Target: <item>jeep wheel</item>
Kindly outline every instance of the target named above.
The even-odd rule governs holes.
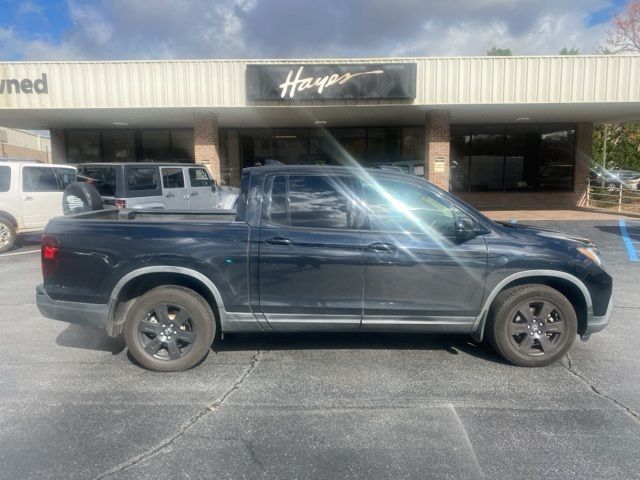
[[[16,239],[16,231],[12,223],[7,219],[3,217],[0,217],[0,254],[9,250],[15,245]]]
[[[151,370],[168,372],[186,370],[196,365],[206,357],[215,336],[215,317],[209,305],[200,295],[189,289],[177,286],[162,286],[151,290],[136,300],[128,313],[124,330],[125,340],[131,354],[141,365]]]
[[[532,284],[513,287],[500,293],[493,304],[492,316],[487,333],[489,341],[500,355],[515,365],[531,367],[545,366],[558,360],[568,351],[576,337],[577,329],[577,319],[573,307],[567,298],[555,289],[545,285]]]

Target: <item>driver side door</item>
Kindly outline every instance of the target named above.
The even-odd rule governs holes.
[[[483,297],[487,262],[487,245],[482,235],[462,241],[456,239],[455,224],[456,211],[454,206],[426,185],[390,178],[364,179],[362,186],[362,199],[367,211],[368,219],[362,235],[365,263],[363,328],[379,328],[423,325],[435,330],[441,325],[450,330],[466,331],[479,311]]]

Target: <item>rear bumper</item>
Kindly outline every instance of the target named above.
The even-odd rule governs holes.
[[[588,339],[592,333],[596,333],[602,331],[608,324],[612,313],[614,301],[613,294],[609,300],[607,308],[605,314],[602,316],[589,315],[587,322],[587,327],[585,331],[581,336],[581,340],[588,340]]]
[[[40,312],[44,317],[56,320],[77,324],[93,326],[104,329],[106,328],[108,312],[108,305],[62,301],[53,299],[47,295],[42,285],[36,286],[36,303]]]

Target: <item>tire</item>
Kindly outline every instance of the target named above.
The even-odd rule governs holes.
[[[65,188],[62,201],[63,213],[66,215],[101,210],[104,208],[104,203],[97,189],[89,183],[83,182],[76,182],[70,184]]]
[[[149,370],[166,372],[181,371],[194,367],[206,357],[214,340],[216,329],[215,317],[210,306],[202,297],[192,290],[178,286],[162,286],[153,289],[138,298],[132,306],[127,316],[124,329],[124,337],[130,353],[137,362]]]
[[[6,252],[12,248],[16,244],[17,236],[15,227],[11,221],[4,217],[0,217],[0,253]]]
[[[548,365],[560,359],[571,348],[577,333],[577,319],[575,311],[568,299],[558,291],[546,285],[538,284],[528,284],[514,287],[501,292],[496,298],[491,310],[487,333],[488,340],[502,357],[515,365],[527,367],[539,367]]]

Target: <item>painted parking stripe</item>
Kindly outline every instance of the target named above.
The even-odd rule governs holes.
[[[19,252],[9,253],[0,255],[0,258],[5,257],[20,255],[32,253],[38,253],[40,252],[40,248],[36,250],[25,251]]]
[[[619,218],[619,224],[622,237],[627,250],[627,253],[630,261],[638,261],[638,255],[636,251],[632,241],[628,234],[625,221]]]

